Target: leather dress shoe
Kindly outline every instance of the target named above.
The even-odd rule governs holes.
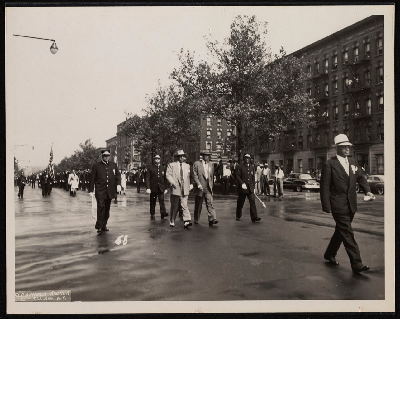
[[[259,217],[255,218],[254,219],[253,217],[252,222],[258,222],[262,219]]]
[[[97,234],[102,234],[102,229],[97,229]]]
[[[241,218],[236,217],[236,221],[241,221]]]
[[[151,219],[155,219],[155,218],[154,214],[151,214]]]
[[[339,265],[339,262],[334,258],[336,257],[331,256],[333,257],[324,257],[326,261],[330,264],[335,265]]]
[[[161,215],[161,219],[163,219],[168,216],[170,215],[167,213],[162,213]]]
[[[101,231],[107,231],[108,233],[109,229],[106,227],[101,229],[103,230]]]
[[[358,274],[358,273],[366,271],[370,269],[368,266],[362,264],[358,266],[352,266],[352,270],[354,274]]]
[[[209,226],[212,226],[218,223],[218,222],[216,219],[212,221],[209,221]]]
[[[184,224],[184,228],[189,228],[187,227],[192,226],[192,222],[190,221],[185,221]]]
[[[198,221],[194,221],[194,224],[198,224]]]

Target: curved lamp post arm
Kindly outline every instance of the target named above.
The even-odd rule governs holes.
[[[41,40],[46,40],[51,41],[53,42],[50,48],[50,50],[52,54],[56,54],[58,50],[58,48],[54,39],[41,38],[37,37],[27,36],[23,35],[19,35],[13,34],[13,36],[29,38]]]

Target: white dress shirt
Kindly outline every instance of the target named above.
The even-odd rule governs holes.
[[[349,175],[349,165],[348,158],[346,157],[344,157],[337,155],[337,157],[339,161],[345,170],[348,175]]]
[[[202,161],[204,170],[206,179],[210,178],[209,177],[209,161],[207,164],[203,159]]]

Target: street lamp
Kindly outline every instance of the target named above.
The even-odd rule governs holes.
[[[54,39],[50,39],[34,37],[21,35],[15,35],[15,34],[12,36],[16,36],[29,38],[43,40],[49,40],[53,42],[50,48],[50,51],[52,54],[56,54],[58,50],[58,48]]]

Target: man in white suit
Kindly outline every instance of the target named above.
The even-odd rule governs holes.
[[[196,161],[193,166],[194,191],[195,195],[195,202],[194,221],[197,225],[202,209],[203,197],[206,204],[208,215],[209,226],[212,226],[218,223],[215,210],[212,203],[213,199],[214,165],[210,162],[211,152],[205,150],[200,152],[204,160]]]
[[[179,202],[181,202],[183,212],[184,228],[187,228],[192,225],[191,220],[191,215],[189,211],[187,202],[189,193],[193,186],[191,183],[191,173],[189,164],[184,162],[185,154],[183,150],[178,150],[174,156],[178,157],[178,161],[170,163],[167,168],[166,177],[171,186],[170,195],[171,210],[170,211],[170,226],[174,227],[179,208]]]

